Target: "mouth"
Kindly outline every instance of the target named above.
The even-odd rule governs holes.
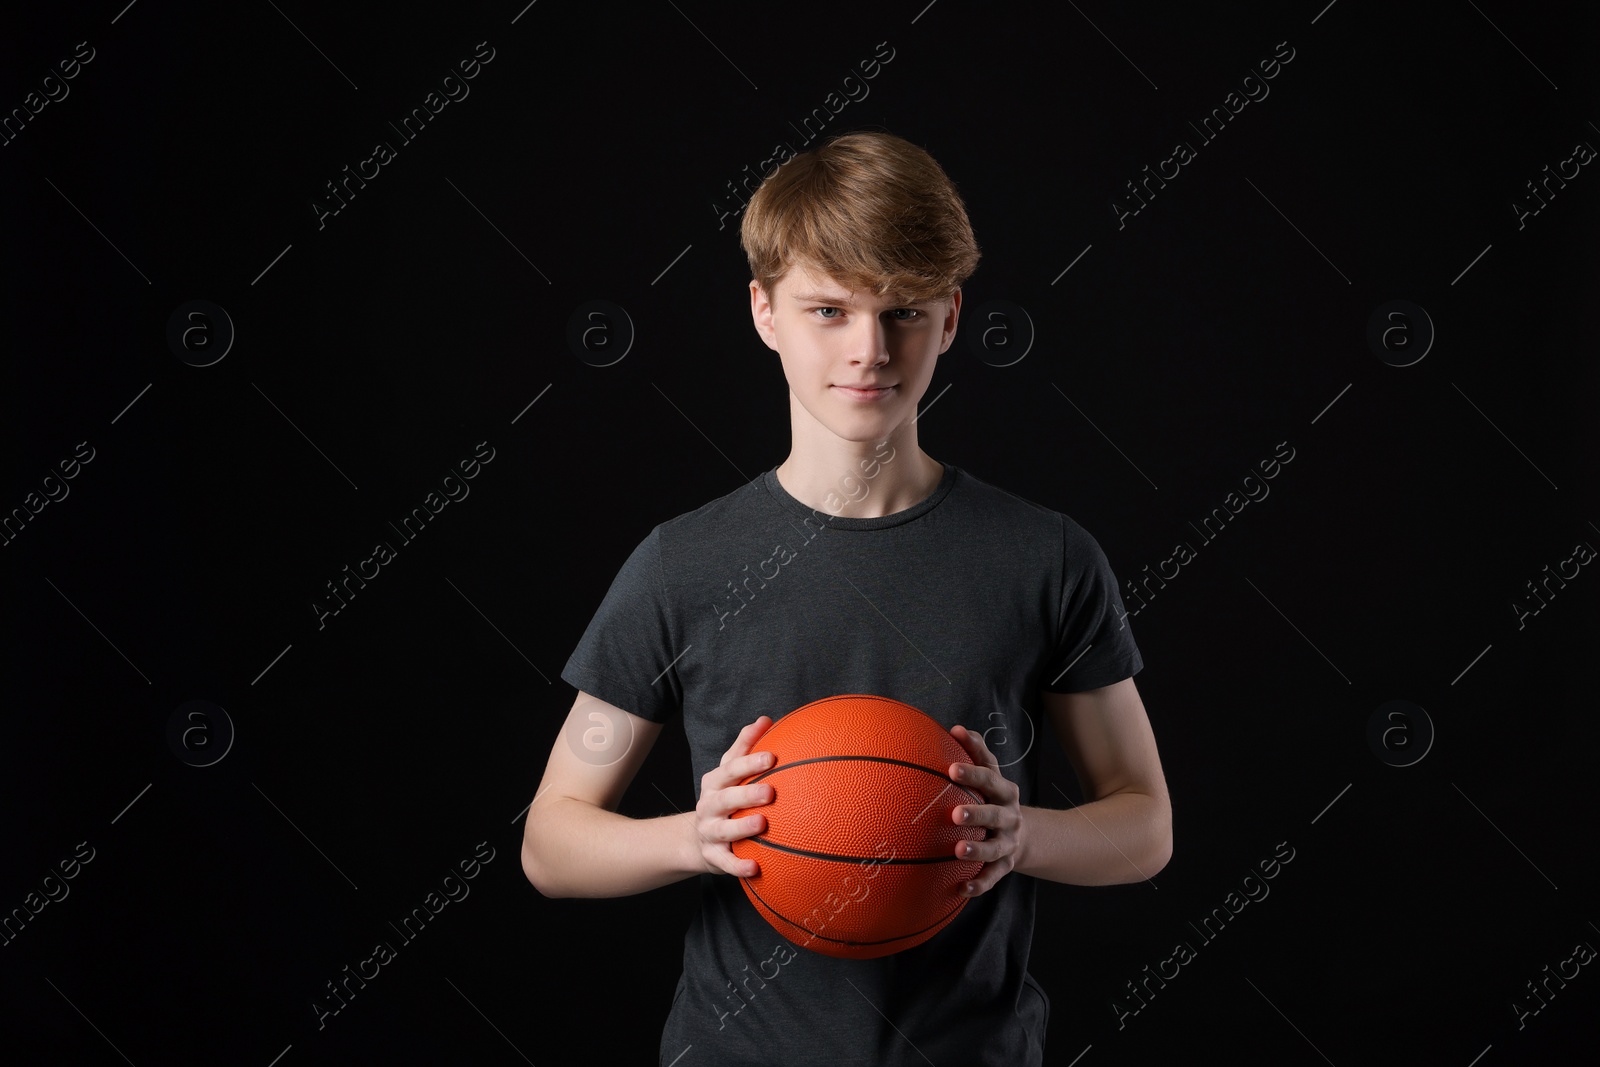
[[[833,387],[854,399],[869,401],[881,399],[891,394],[896,387],[891,385],[863,388],[841,385],[837,385]]]

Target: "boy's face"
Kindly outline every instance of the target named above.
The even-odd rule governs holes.
[[[750,282],[753,320],[766,345],[778,352],[791,393],[814,421],[842,439],[860,442],[882,441],[913,416],[930,382],[937,357],[949,348],[955,333],[962,298],[958,288],[949,299],[914,306],[849,291],[829,278],[798,265],[791,267],[769,298],[755,281]],[[864,392],[852,387],[880,386],[882,391]]]

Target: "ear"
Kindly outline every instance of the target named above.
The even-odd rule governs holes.
[[[751,297],[751,310],[753,322],[758,333],[765,344],[775,352],[778,351],[771,302],[757,280],[752,279],[749,285]]]
[[[953,341],[957,326],[962,298],[962,290],[958,288],[952,293],[943,325],[941,345],[939,354],[944,354],[948,349]]]

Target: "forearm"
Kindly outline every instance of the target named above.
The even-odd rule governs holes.
[[[1170,807],[1166,799],[1131,791],[1118,793],[1067,810],[1021,806],[1022,821],[1015,872],[1055,881],[1080,885],[1104,885],[1135,882],[1150,878],[1165,865],[1171,853]]]
[[[694,812],[638,820],[577,800],[557,797],[537,804],[528,813],[522,851],[523,870],[534,886],[546,897],[612,897],[636,894],[685,879],[704,870],[691,853]]]

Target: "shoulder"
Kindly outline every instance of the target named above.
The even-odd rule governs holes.
[[[1089,531],[1068,514],[999,487],[980,478],[964,469],[958,467],[961,487],[967,508],[984,517],[986,521],[1016,534],[1028,534],[1062,547],[1069,557],[1100,552],[1098,544]]]
[[[696,508],[655,524],[637,542],[633,542],[624,570],[637,573],[641,568],[657,571],[665,570],[676,559],[715,538],[717,531],[725,531],[747,517],[755,503],[752,494],[762,492],[759,478]]]
[[[966,468],[958,466],[956,493],[964,501],[964,506],[991,516],[1000,521],[1046,525],[1055,521],[1055,511],[985,480]]]
[[[660,523],[651,532],[651,537],[663,545],[692,545],[695,541],[727,529],[730,523],[745,521],[765,503],[767,492],[763,484],[763,474],[715,499]]]
[[[761,475],[727,493],[653,526],[634,551],[657,573],[664,589],[683,587],[697,588],[709,580],[719,589],[732,575],[725,573],[732,561],[736,571],[741,563],[760,561],[759,549],[771,549],[773,536],[781,536],[789,529],[781,512],[774,507]]]

